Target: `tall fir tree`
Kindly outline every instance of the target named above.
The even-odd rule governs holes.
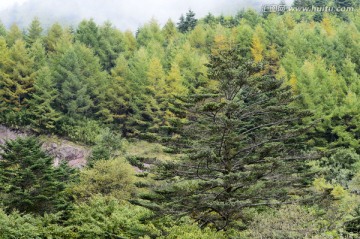
[[[4,24],[0,21],[0,37],[6,37],[7,31],[7,30]]]
[[[198,20],[195,17],[195,13],[191,10],[189,10],[184,17],[182,14],[177,25],[178,29],[181,33],[185,33],[190,31],[194,29],[197,24]]]
[[[1,83],[0,92],[0,96],[2,99],[0,106],[1,110],[4,114],[3,117],[7,114],[11,115],[11,121],[16,124],[20,124],[24,120],[21,115],[28,109],[28,102],[30,95],[33,90],[33,86],[35,73],[33,67],[34,63],[31,57],[29,56],[28,51],[25,46],[25,42],[21,40],[17,40],[11,49],[7,53],[6,47],[3,48],[4,52],[4,56],[6,63],[3,69],[3,78]]]
[[[6,35],[6,40],[9,47],[13,46],[17,40],[19,40],[23,39],[23,35],[18,25],[14,24],[10,26],[10,28]]]
[[[52,77],[50,69],[48,67],[44,67],[39,71],[35,80],[34,87],[34,92],[30,101],[30,108],[29,115],[31,123],[34,127],[34,130],[40,132],[54,132],[56,124],[56,122],[60,120],[61,114],[54,109],[53,107],[55,100],[58,96],[58,93],[55,86],[54,82],[52,81]]]
[[[301,120],[311,114],[291,105],[294,99],[289,88],[283,86],[282,82],[271,76],[258,76],[260,66],[241,57],[235,49],[228,49],[215,56],[211,56],[211,60],[209,65],[211,78],[219,82],[219,87],[217,91],[193,95],[188,99],[188,122],[182,130],[183,139],[176,146],[182,153],[186,153],[186,157],[179,161],[160,164],[156,173],[159,180],[166,180],[162,186],[155,188],[155,194],[146,195],[143,199],[151,199],[150,203],[141,203],[160,212],[168,213],[174,216],[188,215],[194,217],[202,227],[211,225],[220,230],[236,228],[242,223],[246,223],[244,213],[246,209],[261,206],[282,204],[292,201],[290,194],[297,194],[297,188],[301,187],[304,161],[308,156],[303,153],[306,148],[303,132],[308,126],[302,125]]]
[[[102,71],[98,58],[95,57],[92,51],[81,44],[75,44],[67,49],[63,49],[64,52],[54,55],[54,60],[52,66],[50,67],[53,73],[53,78],[59,94],[55,102],[55,109],[68,115],[75,118],[88,117],[94,115],[98,112],[99,98],[102,93],[103,85],[107,84],[107,78],[105,72]]]
[[[38,18],[34,18],[27,30],[27,34],[25,36],[26,43],[30,46],[34,43],[39,39],[42,37],[43,28],[42,27],[40,22]]]

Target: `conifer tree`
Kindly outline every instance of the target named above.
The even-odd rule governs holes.
[[[47,35],[46,35],[44,40],[45,46],[47,52],[54,52],[58,41],[63,38],[64,33],[64,29],[62,27],[59,23],[54,23],[50,28],[48,31]]]
[[[253,56],[253,58],[256,63],[261,62],[264,58],[264,52],[265,48],[262,41],[262,37],[261,35],[263,30],[259,30],[262,28],[258,27],[257,27],[254,35],[252,41],[252,45],[251,52]]]
[[[38,71],[39,70],[46,65],[47,59],[45,48],[43,45],[43,41],[40,39],[39,39],[34,42],[29,50],[29,56],[33,59],[34,63],[34,71]]]
[[[5,65],[3,70],[4,77],[1,82],[0,95],[2,99],[1,106],[2,112],[18,112],[28,109],[28,102],[30,95],[33,90],[34,75],[34,71],[33,67],[34,63],[32,59],[31,59],[25,46],[25,42],[21,40],[17,40],[13,47],[7,53],[6,47],[3,48],[4,52],[5,61],[7,62],[7,66]],[[7,54],[9,57],[7,60]]]
[[[178,33],[176,27],[174,23],[170,18],[166,23],[162,29],[162,33],[168,45],[169,43],[169,42],[173,41],[175,37],[176,37]]]
[[[81,42],[86,46],[90,48],[97,49],[99,48],[99,37],[100,39],[99,33],[99,29],[97,25],[92,18],[89,21],[85,20],[81,21],[76,32],[75,39]]]
[[[0,154],[1,158],[0,163],[0,169],[1,173],[0,182],[0,190],[3,195],[3,202],[8,212],[15,210],[25,213],[29,213],[40,214],[56,212],[66,208],[65,184],[70,178],[68,172],[72,170],[66,170],[64,165],[59,168],[53,168],[53,159],[41,150],[41,144],[34,138],[29,138],[19,138],[15,140],[8,141],[0,147],[2,150]]]
[[[80,44],[75,44],[68,49],[62,49],[65,51],[56,55],[56,60],[52,66],[52,70],[55,84],[59,94],[55,103],[56,109],[75,118],[94,115],[99,111],[98,106],[99,102],[98,99],[102,93],[101,90],[104,89],[103,85],[107,84],[107,78],[105,74],[101,69],[100,63],[91,50]]]
[[[236,49],[230,49],[217,56],[211,56],[210,66],[210,77],[220,83],[217,91],[194,95],[187,101],[192,107],[187,108],[189,123],[182,129],[184,138],[176,144],[177,149],[183,149],[188,155],[181,160],[175,162],[160,164],[157,173],[158,179],[166,180],[162,186],[155,189],[155,194],[144,197],[153,201],[149,204],[144,203],[150,208],[177,216],[190,215],[196,219],[202,227],[210,224],[220,230],[235,227],[239,221],[243,223],[244,210],[253,207],[283,203],[291,199],[290,194],[296,194],[296,189],[301,181],[301,170],[304,166],[303,161],[307,156],[301,151],[306,148],[302,133],[306,126],[298,125],[302,118],[311,115],[289,104],[294,100],[288,87],[284,87],[280,81],[271,76],[257,76],[260,66],[241,58]]]
[[[101,107],[102,111],[99,112],[105,116],[107,121],[113,122],[121,126],[122,136],[127,136],[129,132],[128,125],[130,122],[129,117],[130,119],[135,112],[135,104],[133,94],[137,93],[132,90],[134,86],[132,85],[133,83],[129,77],[130,71],[127,60],[123,56],[119,56],[119,57],[116,61],[116,66],[112,69],[111,86],[106,89],[104,96],[105,98]]]
[[[44,67],[39,71],[35,80],[34,87],[34,93],[30,96],[32,96],[30,103],[30,109],[29,114],[31,123],[35,126],[35,131],[54,131],[56,122],[60,119],[60,113],[56,111],[53,107],[55,100],[58,96],[58,92],[57,91],[54,83],[52,80],[52,76],[49,67]]]
[[[14,24],[12,24],[7,34],[6,35],[6,40],[9,47],[13,46],[17,40],[19,40],[23,39],[23,35],[18,25]]]
[[[0,37],[0,56],[1,54],[0,63],[0,96],[2,100],[1,101],[0,106],[0,110],[3,119],[4,115],[9,109],[8,103],[6,101],[8,93],[8,89],[7,89],[11,84],[11,80],[9,75],[10,65],[11,65],[10,52],[7,46],[5,39],[2,37]]]
[[[0,20],[0,37],[6,37],[7,32],[6,28],[2,22]]]
[[[40,22],[38,18],[34,18],[29,27],[27,33],[25,37],[26,41],[26,43],[30,46],[34,43],[39,39],[42,37],[43,28],[42,27]]]
[[[177,25],[178,25],[178,29],[181,33],[185,33],[190,31],[194,29],[196,25],[198,20],[195,17],[195,13],[191,10],[189,10],[186,14],[185,18],[182,14],[181,16]]]
[[[99,56],[100,62],[103,67],[103,69],[109,72],[115,65],[116,60],[120,54],[125,51],[125,42],[123,33],[116,29],[110,22],[107,22],[99,28],[100,39],[99,42],[99,49],[97,55]]]

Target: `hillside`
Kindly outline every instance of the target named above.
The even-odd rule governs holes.
[[[304,11],[286,11],[261,14],[252,10],[241,10],[233,15],[208,14],[200,19],[192,9],[182,15],[177,22],[170,20],[162,26],[154,18],[133,32],[120,30],[109,21],[101,24],[92,19],[85,19],[72,28],[57,22],[45,29],[37,17],[24,30],[14,23],[10,28],[0,26],[0,238],[158,238],[163,239],[280,238],[360,238],[359,218],[360,198],[360,106],[360,18],[359,3],[351,0],[331,1],[300,1],[293,2],[293,7],[306,7],[324,5],[353,10],[328,12]]]

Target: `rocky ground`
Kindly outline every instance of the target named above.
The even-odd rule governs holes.
[[[86,164],[86,158],[90,155],[90,150],[84,146],[78,145],[66,140],[58,139],[46,138],[43,142],[43,149],[47,152],[54,157],[54,165],[57,166],[62,161],[66,161],[71,166],[77,168],[83,168]],[[23,132],[10,129],[4,126],[0,125],[0,144],[4,144],[6,140],[10,140],[14,139],[18,137],[24,137],[29,134]]]

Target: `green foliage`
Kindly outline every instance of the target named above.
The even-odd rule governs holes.
[[[332,151],[328,157],[325,157],[317,163],[314,169],[319,175],[323,175],[328,181],[334,184],[339,184],[348,189],[348,184],[359,170],[360,166],[360,156],[356,153],[354,149],[338,148]]]
[[[116,198],[119,200],[124,200],[128,199],[135,193],[135,189],[134,185],[135,181],[134,172],[133,168],[122,158],[116,158],[109,160],[99,160],[93,163],[92,168],[88,168],[81,171],[79,181],[74,187],[73,190],[74,194],[80,201],[87,200],[93,195],[111,196]]]
[[[98,121],[85,118],[74,119],[69,117],[64,116],[60,119],[58,123],[60,128],[58,132],[62,135],[64,135],[75,141],[82,142],[92,145],[96,143],[96,138],[101,132],[101,126]]]
[[[0,210],[0,224],[1,238],[6,239],[11,239],[15,238],[20,239],[27,239],[50,238],[59,239],[64,238],[66,232],[65,228],[59,225],[59,215],[55,214],[47,214],[42,217],[36,217],[32,215],[28,214],[23,215],[15,211],[10,214],[6,214],[1,208]]]
[[[92,150],[92,154],[90,158],[91,161],[103,160],[107,160],[113,158],[117,155],[118,151],[122,149],[123,147],[123,142],[120,136],[114,133],[108,128],[106,128],[97,136],[95,145]]]
[[[186,13],[185,18],[182,14],[177,25],[179,31],[183,33],[189,32],[190,31],[194,29],[197,23],[197,19],[195,17],[195,13],[191,10],[190,10]]]
[[[35,131],[44,132],[50,131],[55,132],[56,122],[60,120],[61,114],[53,108],[55,100],[58,96],[58,94],[55,88],[55,84],[52,82],[50,69],[48,67],[44,67],[37,75],[34,85],[34,92],[30,101],[30,107],[29,114],[30,120],[33,126]]]
[[[28,101],[33,90],[34,74],[33,63],[34,65],[33,59],[29,55],[28,51],[25,47],[25,43],[21,40],[17,40],[9,50],[3,42],[2,43],[1,49],[4,59],[2,60],[1,75],[2,75],[0,83],[0,98],[1,96],[0,109],[2,115],[5,119],[5,123],[12,125],[20,125],[24,124],[24,119],[21,119],[28,107]]]
[[[30,25],[28,29],[28,31],[25,37],[27,44],[31,46],[33,44],[40,38],[42,37],[42,33],[43,29],[42,30],[41,24],[38,18],[34,18]]]
[[[71,218],[68,222],[71,233],[71,238],[139,238],[146,235],[154,237],[160,232],[150,223],[143,223],[143,221],[150,217],[152,213],[149,210],[123,202],[120,202],[113,198],[106,198],[98,196],[94,196],[89,202],[79,204],[76,206]]]
[[[23,39],[23,35],[20,29],[16,24],[12,24],[9,30],[6,35],[6,40],[8,45],[11,47],[14,45],[17,40],[21,40]]]
[[[185,239],[191,239],[195,238],[200,239],[223,239],[228,238],[225,233],[221,232],[216,232],[216,231],[209,228],[201,229],[193,222],[189,219],[185,218],[177,225],[175,225],[165,229],[165,232],[166,236],[157,237],[160,239],[176,239],[180,238]]]
[[[316,238],[339,237],[346,230],[358,234],[358,214],[353,210],[358,204],[360,177],[359,172],[360,132],[359,124],[360,24],[359,11],[335,13],[294,12],[261,15],[253,10],[243,10],[232,16],[209,14],[198,21],[192,11],[181,17],[177,26],[170,19],[162,28],[154,18],[134,33],[117,29],[109,22],[99,25],[92,19],[83,21],[73,29],[55,23],[46,30],[36,17],[23,32],[15,23],[7,30],[0,22],[0,123],[15,128],[31,127],[36,133],[60,135],[93,146],[89,166],[95,167],[84,169],[78,185],[74,182],[79,200],[84,200],[72,215],[67,199],[71,190],[61,193],[57,202],[50,193],[54,188],[52,180],[66,181],[68,168],[64,166],[42,173],[50,179],[42,185],[39,174],[33,177],[34,189],[47,197],[31,197],[38,202],[48,197],[53,206],[43,204],[41,211],[67,209],[63,214],[45,214],[42,218],[14,212],[7,215],[0,211],[1,231],[3,238],[114,238],[118,237],[139,238],[222,238],[245,238],[250,233],[277,238],[303,238],[305,230]],[[128,209],[122,208],[124,199],[136,200],[132,185],[153,185],[152,174],[174,179],[159,187],[156,200],[164,202],[163,207],[147,204],[150,208],[158,210],[171,208],[169,214],[191,214],[204,229],[199,229],[192,221],[172,222],[158,230],[153,228],[149,218],[150,212],[126,204]],[[318,177],[312,184],[313,207],[291,206],[259,213],[245,208],[256,205],[278,203],[291,199],[297,200],[296,194],[311,195],[301,187],[311,184],[313,175]],[[359,6],[358,1],[348,0],[331,1],[315,0],[295,0],[294,7],[325,6],[344,7]],[[27,189],[10,198],[9,184],[0,196],[9,213],[11,203],[28,208],[31,201]],[[322,160],[303,164],[299,161],[308,148],[316,147],[324,153]],[[125,150],[124,157],[145,172],[139,182],[132,177],[133,170],[125,161],[116,159]],[[298,139],[274,140],[278,137],[291,135],[301,129],[310,127],[310,131]],[[206,223],[212,228],[232,227],[246,231],[240,232],[234,229],[221,233],[206,228]],[[29,158],[30,164],[39,165],[30,152],[25,155],[20,146],[15,149]],[[167,160],[160,173],[152,171],[152,165]],[[298,113],[297,108],[314,112],[311,117],[297,118],[309,115]],[[166,143],[173,147],[165,148],[154,142],[140,141],[134,138]],[[112,213],[101,211],[101,207],[117,209]],[[154,196],[144,189],[139,189],[148,198]],[[94,194],[102,194],[106,198],[93,199]],[[131,138],[126,146],[121,138]],[[13,184],[21,181],[19,177],[13,177]],[[121,200],[121,204],[109,198],[113,196]],[[280,230],[270,230],[272,223]],[[298,183],[296,188],[290,187],[294,181]],[[64,221],[71,216],[74,223]],[[81,215],[82,208],[90,213]],[[259,64],[254,64],[246,59],[253,59]],[[86,226],[82,227],[81,220],[86,220]],[[119,221],[130,223],[123,227]],[[288,230],[291,226],[296,228],[296,232]],[[9,166],[14,172],[20,168]],[[182,155],[168,154],[180,151]],[[57,176],[48,176],[55,170]],[[306,137],[307,148],[302,145]],[[306,224],[313,219],[313,225]]]
[[[157,172],[158,179],[166,179],[163,185],[155,189],[154,196],[150,196],[157,208],[166,213],[171,211],[175,215],[191,215],[203,226],[211,225],[220,230],[233,227],[237,228],[242,222],[244,209],[261,205],[268,205],[279,203],[290,198],[286,194],[296,192],[294,186],[300,184],[299,177],[293,176],[302,174],[303,162],[308,156],[301,152],[306,149],[303,135],[304,127],[300,125],[302,118],[310,116],[309,112],[304,111],[290,105],[294,100],[288,87],[283,87],[280,81],[268,76],[259,76],[259,66],[252,62],[248,62],[240,58],[235,49],[230,48],[211,56],[211,60],[209,65],[211,78],[219,82],[219,92],[193,95],[189,100],[190,105],[189,122],[182,130],[183,140],[174,146],[183,149],[187,156],[180,161],[161,164]]]
[[[17,210],[21,212],[40,214],[55,212],[66,208],[68,205],[65,192],[66,184],[70,176],[68,173],[72,171],[62,169],[67,165],[56,168],[53,167],[53,159],[42,151],[40,142],[33,138],[19,138],[15,140],[8,141],[1,147],[2,151],[0,154],[1,158],[0,163],[1,176],[0,181],[2,201],[7,211]]]

